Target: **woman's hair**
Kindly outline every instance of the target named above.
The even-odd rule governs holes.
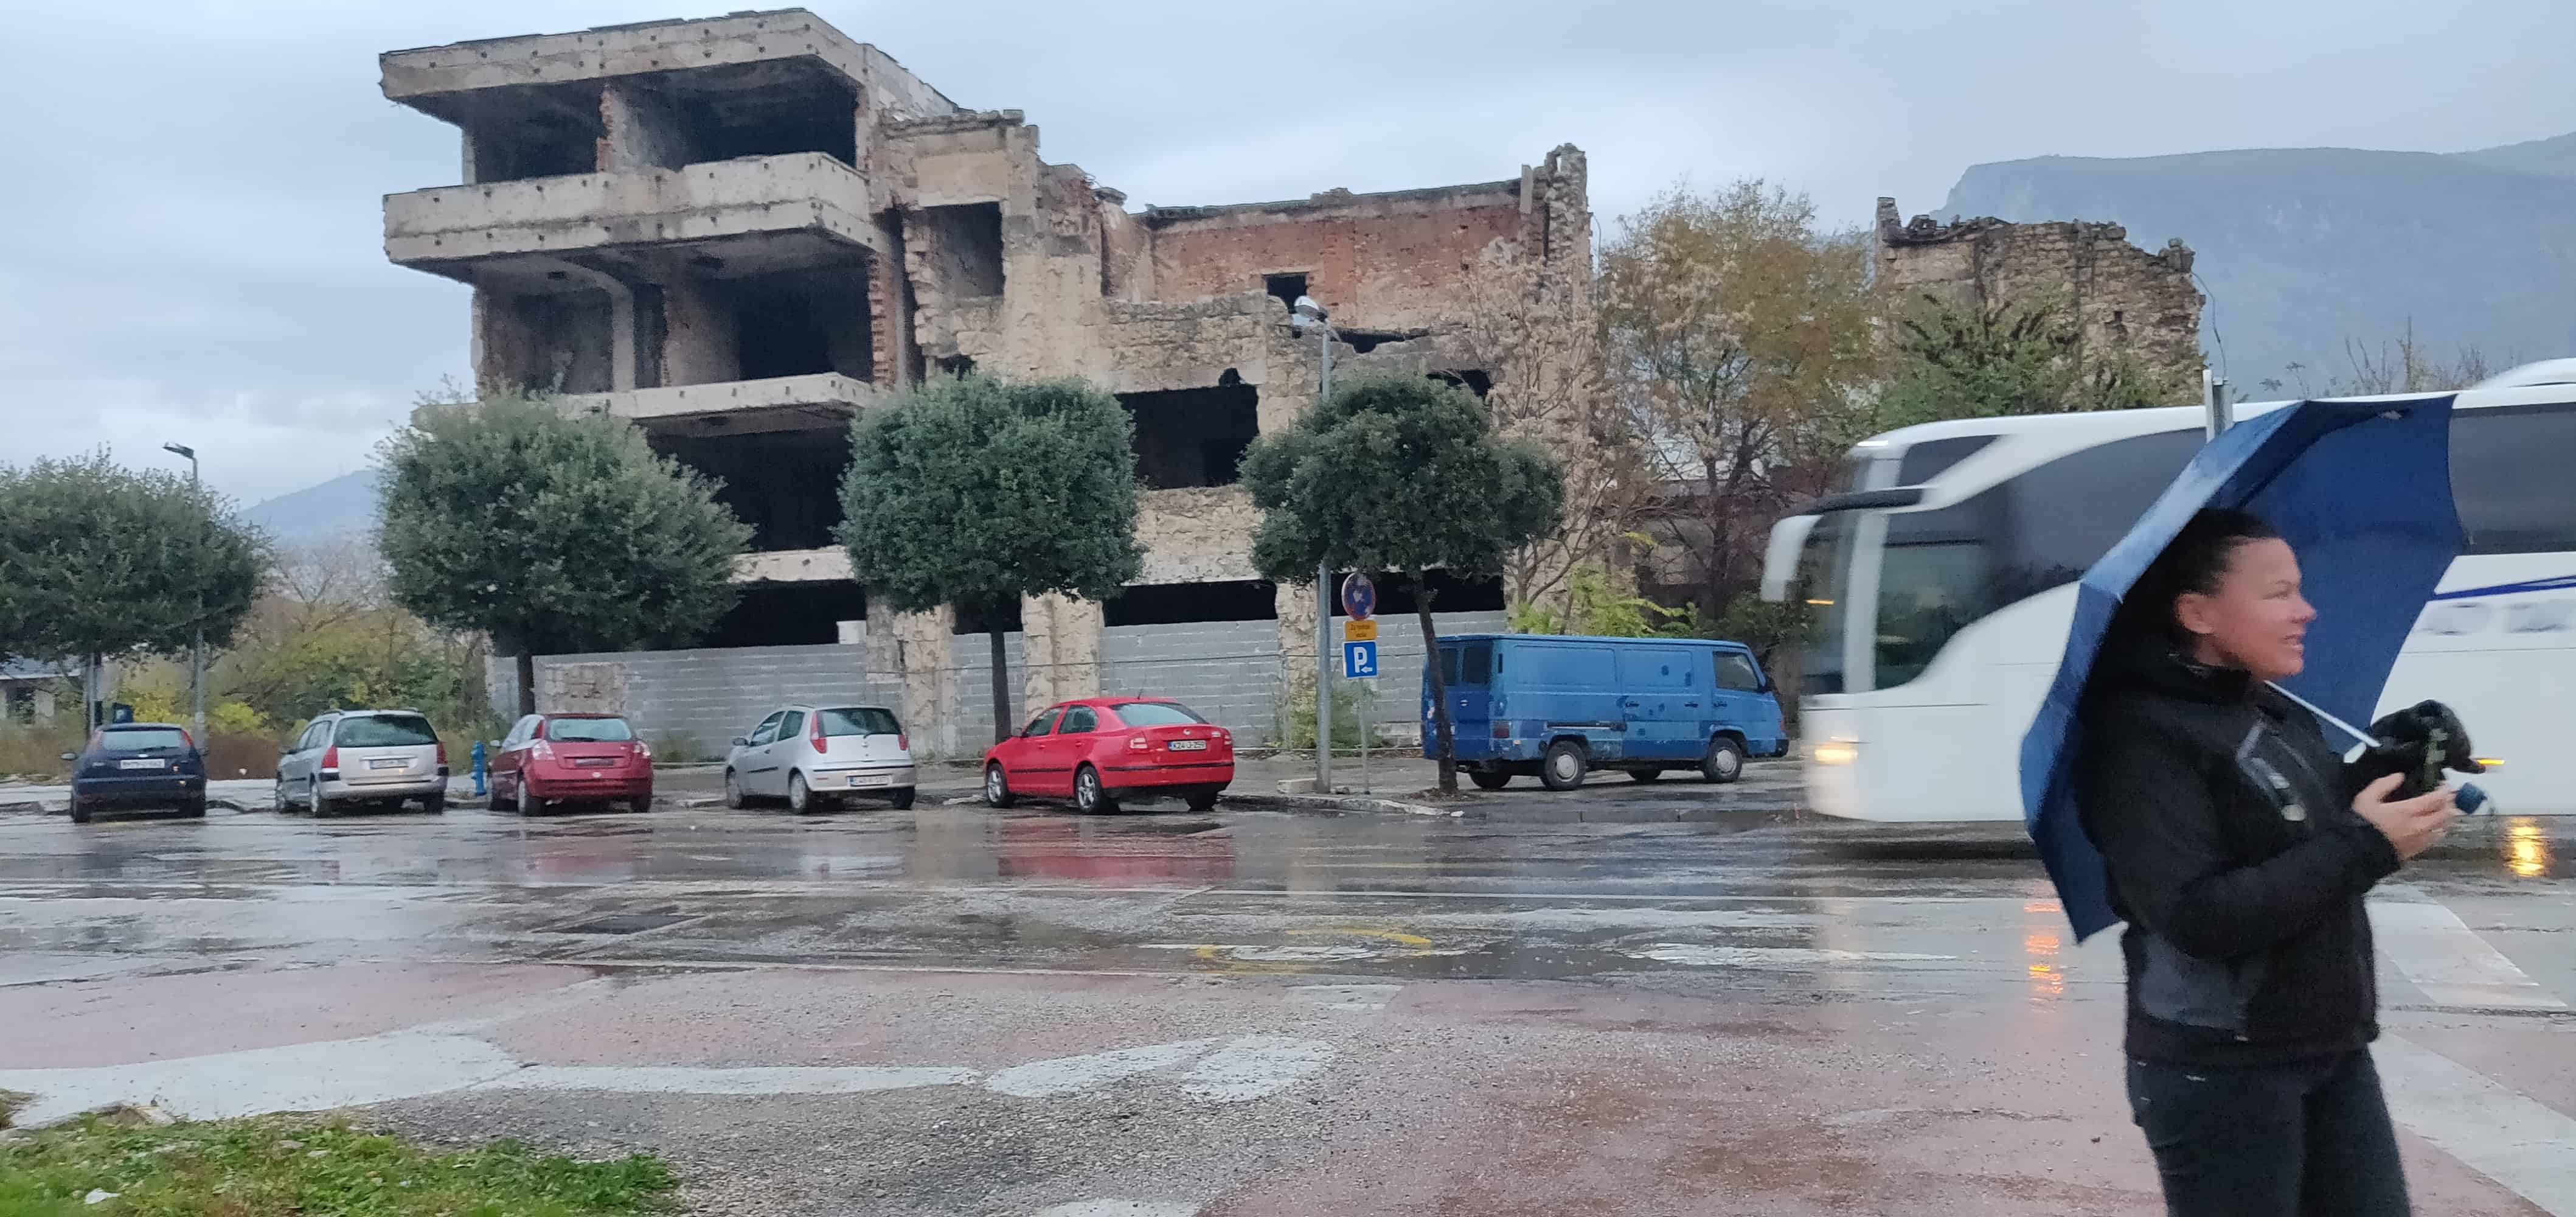
[[[2280,534],[2261,518],[2249,512],[2231,508],[2203,508],[2193,516],[2140,577],[2122,603],[2114,627],[2134,636],[2159,636],[2172,642],[2187,642],[2173,612],[2176,600],[2185,593],[2216,594],[2239,546],[2252,541],[2280,539]]]

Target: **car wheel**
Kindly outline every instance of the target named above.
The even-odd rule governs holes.
[[[1469,771],[1468,775],[1472,783],[1481,790],[1498,790],[1504,788],[1513,777],[1508,771],[1478,769]]]
[[[1113,814],[1119,810],[1118,802],[1106,789],[1097,771],[1086,764],[1077,772],[1074,788],[1076,810],[1085,814]]]
[[[92,821],[93,813],[89,806],[75,794],[69,800],[69,817],[74,824],[86,824]]]
[[[818,800],[811,792],[801,772],[793,772],[789,782],[787,800],[789,809],[793,814],[804,815],[819,810]]]
[[[916,788],[901,788],[892,792],[889,797],[889,807],[898,810],[907,810],[913,807],[916,799]]]
[[[737,775],[733,770],[729,769],[724,772],[724,804],[729,809],[742,809],[747,803]]]
[[[523,817],[539,814],[545,809],[545,801],[535,793],[532,784],[523,773],[514,786],[514,810]]]
[[[273,809],[280,814],[284,814],[289,810],[290,804],[283,776],[273,779]]]
[[[1583,746],[1573,740],[1560,740],[1550,746],[1543,757],[1540,776],[1545,787],[1555,791],[1572,790],[1582,785],[1588,766],[1588,760]]]
[[[318,778],[309,783],[307,802],[308,810],[314,819],[329,818],[334,810],[332,802],[323,791]]]
[[[1642,769],[1629,771],[1629,775],[1632,780],[1639,783],[1650,783],[1660,780],[1663,775],[1662,769]]]
[[[427,796],[422,800],[424,813],[436,815],[442,815],[446,808],[446,799],[444,793]]]
[[[652,803],[652,797],[647,795],[626,799],[625,805],[628,812],[635,814],[641,814],[650,810]]]
[[[1222,788],[1191,792],[1186,799],[1187,805],[1193,812],[1206,812],[1215,808],[1221,798]]]
[[[1721,736],[1713,739],[1701,766],[1702,778],[1711,783],[1732,783],[1741,776],[1745,756],[1742,744],[1731,737]]]
[[[1009,788],[1003,768],[997,763],[991,763],[986,768],[983,797],[989,807],[997,809],[1007,809],[1013,806],[1016,800]]]
[[[207,804],[204,799],[200,798],[180,804],[179,813],[183,818],[204,818],[207,813]]]

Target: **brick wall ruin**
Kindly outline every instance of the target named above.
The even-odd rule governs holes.
[[[2152,254],[2129,242],[2126,228],[2116,223],[2076,221],[2013,223],[1989,217],[1940,222],[1923,215],[1902,223],[1895,199],[1880,197],[1876,211],[1877,259],[1884,281],[1905,295],[1930,294],[1964,307],[2048,300],[2073,311],[2087,351],[2125,351],[2137,357],[2150,373],[2177,387],[2178,404],[2192,401],[2203,364],[2199,334],[2203,297],[2192,282],[2193,252],[2176,237]]]

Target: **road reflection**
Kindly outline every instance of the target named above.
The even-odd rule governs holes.
[[[2507,822],[2503,836],[2503,862],[2508,873],[2521,878],[2546,878],[2551,874],[2554,859],[2545,831],[2537,821],[2529,817],[2519,817]]]

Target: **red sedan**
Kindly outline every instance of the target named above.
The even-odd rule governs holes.
[[[578,802],[621,802],[634,811],[645,811],[652,803],[654,780],[650,748],[636,737],[629,722],[613,714],[527,714],[515,725],[490,761],[493,806],[508,806],[524,814],[534,814],[550,804]]]
[[[1175,701],[1132,698],[1089,698],[1061,703],[1039,714],[1019,734],[992,747],[985,756],[984,799],[990,807],[1008,808],[1020,797],[1071,799],[1079,812],[1116,812],[1121,797],[1163,793],[1183,798],[1194,811],[1211,809],[1235,774],[1231,734]]]

